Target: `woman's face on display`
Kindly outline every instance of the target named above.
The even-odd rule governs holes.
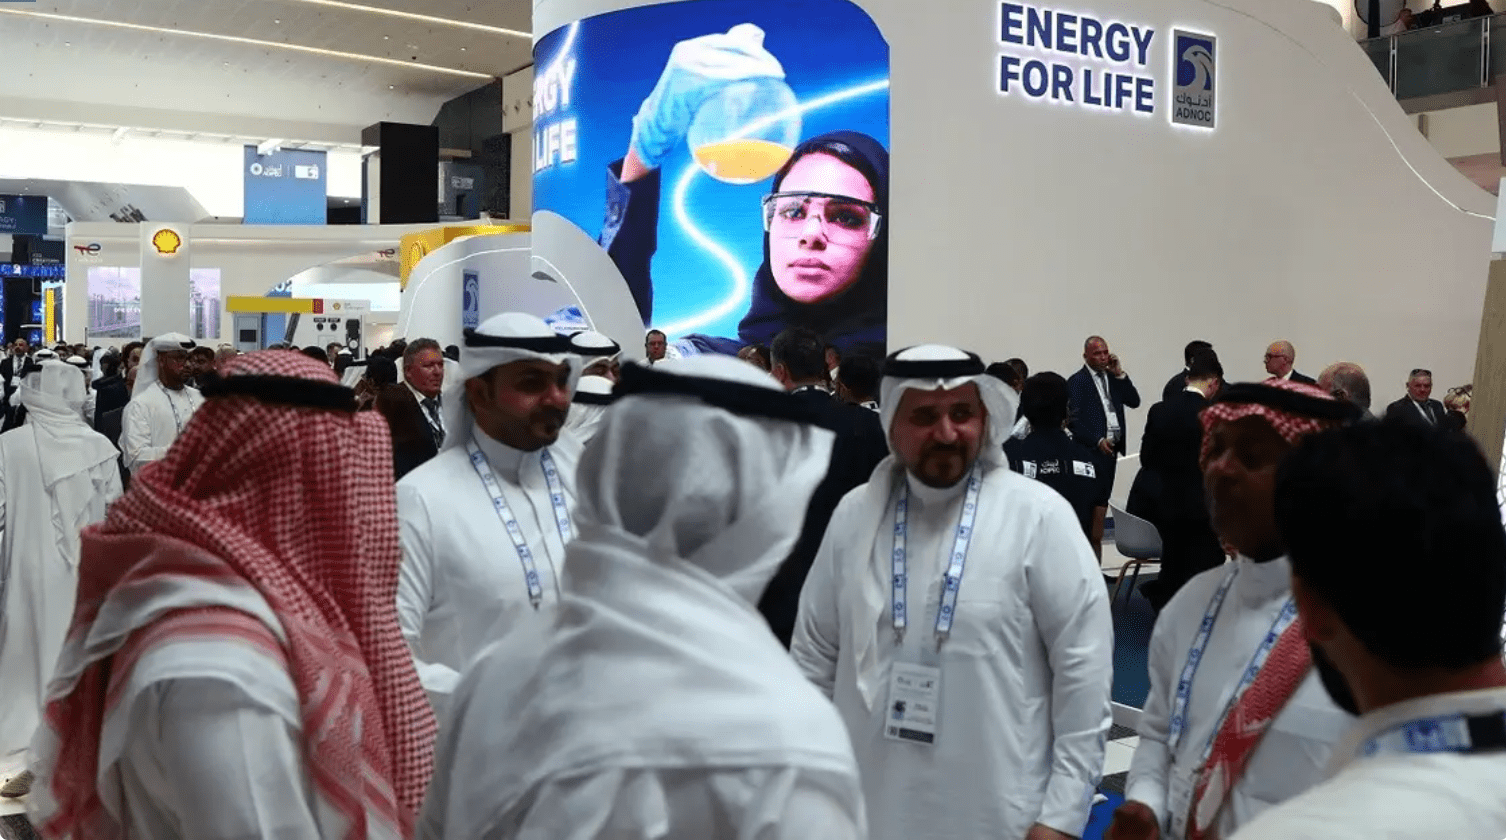
[[[854,207],[846,207],[839,201],[823,197],[812,197],[803,202],[781,203],[769,227],[769,260],[774,281],[785,295],[800,303],[817,303],[848,289],[860,276],[875,243],[868,232],[872,229],[857,215],[867,211],[859,205],[875,202],[874,189],[862,173],[832,155],[814,152],[797,160],[777,189],[780,194],[817,193],[856,199]]]

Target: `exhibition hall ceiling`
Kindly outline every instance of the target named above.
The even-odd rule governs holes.
[[[429,123],[443,102],[531,63],[531,0],[65,0],[40,0],[34,3],[0,3],[0,43],[5,43],[7,72],[0,81],[0,117],[63,125],[72,123],[255,135],[262,126],[266,137],[352,142],[362,127],[382,120]]]

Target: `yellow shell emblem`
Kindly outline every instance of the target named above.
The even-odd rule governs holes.
[[[160,254],[173,255],[178,252],[182,245],[182,238],[177,232],[170,229],[162,229],[154,234],[151,241],[153,246]]]
[[[425,257],[427,253],[427,248],[421,243],[414,243],[410,248],[410,257],[411,263],[415,265]]]

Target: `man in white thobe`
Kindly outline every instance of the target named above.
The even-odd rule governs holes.
[[[877,467],[870,482],[848,494],[837,507],[802,593],[791,652],[804,673],[834,700],[846,723],[860,765],[871,837],[877,840],[1007,838],[1039,840],[1081,836],[1102,770],[1110,710],[1113,636],[1105,587],[1072,508],[1052,489],[1009,471],[1001,446],[1014,422],[1014,400],[974,354],[929,344],[901,351],[886,359],[880,404],[892,454]]]
[[[562,434],[572,437],[583,447],[595,436],[613,400],[613,380],[601,375],[584,375],[580,379],[572,399],[572,405]]]
[[[465,333],[460,374],[444,404],[463,411],[448,420],[444,451],[397,482],[402,565],[397,603],[403,632],[413,651],[422,682],[440,711],[467,664],[499,632],[557,598],[556,569],[574,532],[570,517],[575,501],[575,470],[581,446],[571,437],[560,437],[581,368],[570,338],[556,334],[541,318],[523,313],[503,313]]]
[[[25,425],[0,437],[0,614],[0,681],[5,699],[0,705],[0,761],[7,761],[25,751],[38,724],[45,693],[73,613],[81,529],[102,520],[107,505],[122,494],[116,451],[106,438],[88,428],[78,414],[84,399],[84,378],[77,369],[57,360],[25,365],[16,398],[28,413]]]
[[[1149,691],[1138,728],[1140,738],[1129,772],[1125,798],[1106,837],[1113,839],[1226,837],[1270,806],[1295,796],[1319,781],[1332,748],[1351,720],[1328,699],[1298,644],[1294,674],[1273,707],[1248,718],[1259,725],[1244,750],[1225,763],[1214,745],[1227,719],[1245,720],[1245,705],[1235,717],[1229,713],[1247,696],[1255,703],[1281,659],[1283,636],[1297,633],[1288,562],[1273,515],[1275,470],[1300,439],[1355,417],[1355,407],[1308,385],[1273,379],[1259,385],[1240,384],[1227,387],[1201,416],[1204,433],[1201,462],[1214,532],[1239,552],[1235,562],[1197,574],[1169,601],[1156,622],[1149,647]],[[1195,810],[1201,813],[1201,826],[1192,818]]]
[[[1361,716],[1334,750],[1330,779],[1261,815],[1234,835],[1237,840],[1396,840],[1437,837],[1455,840],[1498,840],[1506,835],[1506,673],[1496,626],[1506,601],[1506,547],[1488,466],[1469,439],[1391,423],[1365,424],[1310,439],[1289,458],[1278,479],[1276,517],[1291,557],[1293,589],[1317,669],[1336,703]]]
[[[799,672],[754,606],[793,545],[812,492],[825,475],[833,434],[810,424],[818,415],[780,391],[772,377],[730,357],[707,357],[623,368],[622,394],[580,467],[579,537],[566,552],[559,605],[532,617],[479,656],[457,690],[451,726],[443,736],[418,835],[422,840],[528,838],[705,840],[719,838],[856,840],[864,836],[861,789],[852,750],[838,713]]]
[[[169,332],[147,343],[137,372],[130,402],[125,407],[122,417],[121,448],[126,468],[133,473],[148,463],[162,459],[172,444],[182,433],[190,418],[204,401],[198,390],[188,385],[188,351],[196,345],[187,335]]]

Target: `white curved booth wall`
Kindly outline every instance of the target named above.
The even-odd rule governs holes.
[[[588,238],[584,247],[571,250],[581,258],[561,260],[562,265],[534,260],[530,251],[531,234],[509,233],[457,238],[425,256],[414,268],[401,295],[401,307],[394,335],[411,340],[422,337],[434,338],[441,346],[462,345],[463,319],[463,286],[466,273],[474,272],[478,283],[478,322],[505,311],[523,311],[546,318],[566,307],[579,307],[588,325],[622,343],[626,359],[643,356],[643,331],[631,299],[624,288],[590,281],[603,275],[582,268],[581,261],[592,265],[593,255],[607,259]],[[541,226],[554,237],[569,236],[549,214],[540,214],[534,221],[535,232]]]

